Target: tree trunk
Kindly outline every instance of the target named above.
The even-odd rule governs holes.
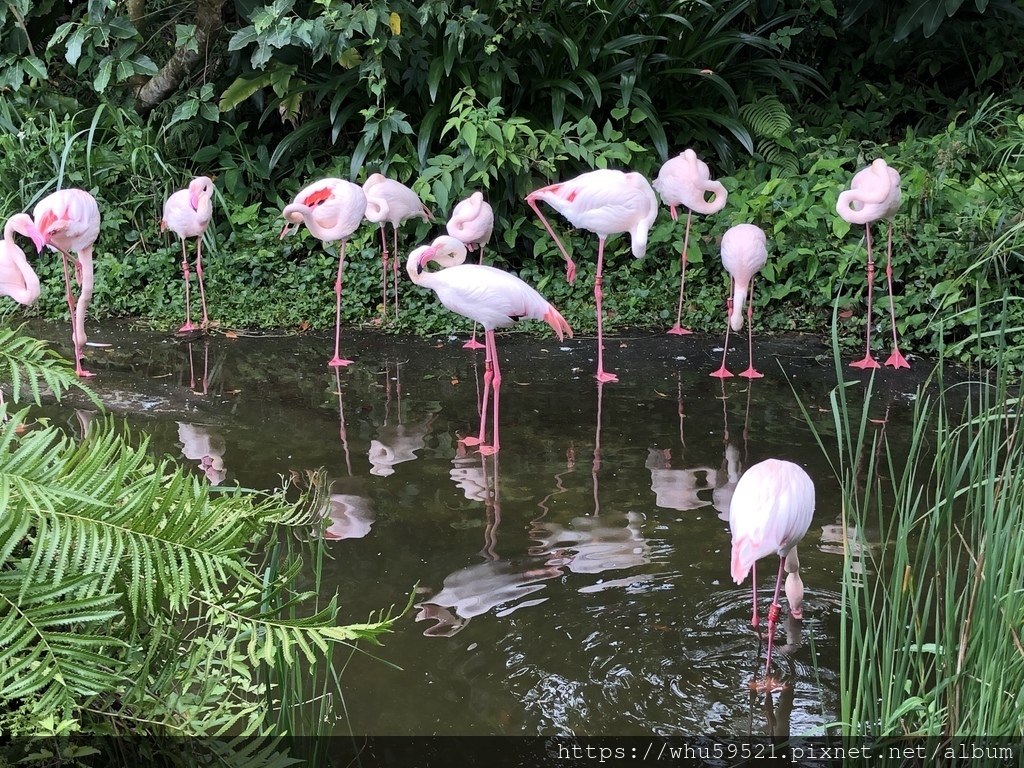
[[[136,111],[142,115],[146,115],[176,91],[186,76],[199,64],[207,60],[210,46],[214,43],[224,24],[221,13],[226,0],[195,0],[195,37],[198,51],[194,52],[180,48],[176,49],[164,66],[139,90],[136,101]]]

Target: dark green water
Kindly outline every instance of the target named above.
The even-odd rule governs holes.
[[[764,734],[769,728],[803,735],[837,718],[837,655],[842,544],[838,485],[800,412],[794,389],[830,441],[829,391],[836,385],[833,365],[816,339],[758,344],[760,380],[709,378],[719,363],[720,341],[657,335],[610,338],[605,363],[621,380],[599,388],[593,377],[595,341],[502,336],[501,452],[488,459],[458,446],[458,436],[475,433],[484,356],[462,349],[460,339],[414,339],[345,332],[342,351],[357,363],[338,372],[326,366],[333,342],[324,337],[180,339],[113,325],[92,328],[86,363],[99,376],[89,381],[111,411],[153,435],[153,448],[220,484],[270,489],[323,466],[332,482],[332,522],[323,591],[339,593],[347,621],[363,621],[374,611],[405,603],[417,583],[415,605],[381,647],[355,656],[343,675],[352,730],[368,734]],[[806,591],[805,620],[785,622],[775,671],[792,685],[773,699],[770,725],[764,695],[753,696],[748,683],[763,670],[763,651],[750,627],[750,582],[738,587],[729,579],[728,499],[744,468],[767,457],[790,458],[806,468],[818,487],[815,520],[800,549]],[[925,365],[918,362],[913,373],[884,373],[873,410],[894,446],[907,438],[911,397]],[[91,415],[70,403],[46,410],[76,433]],[[61,354],[70,353],[65,327],[33,326],[31,333],[54,340]],[[766,608],[777,563],[767,558],[760,567],[762,611]],[[729,353],[734,371],[746,366],[743,343]]]

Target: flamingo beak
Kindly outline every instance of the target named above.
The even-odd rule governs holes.
[[[198,211],[199,199],[199,194],[194,191],[190,193],[189,201],[190,199],[190,204],[193,210]]]
[[[292,226],[292,222],[286,222],[286,223],[280,234],[279,239],[283,240],[289,233],[290,229]]]
[[[420,256],[417,265],[417,274],[421,274],[424,270],[425,265],[430,261],[436,257],[438,248],[434,246],[428,246]]]
[[[42,251],[46,243],[46,238],[38,228],[33,225],[29,228],[29,232],[27,233],[37,248],[37,253]]]

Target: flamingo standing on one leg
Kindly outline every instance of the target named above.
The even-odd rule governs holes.
[[[686,225],[681,255],[681,282],[676,324],[667,332],[676,335],[692,334],[690,330],[681,327],[681,313],[684,301],[685,275],[692,213],[712,214],[721,210],[727,202],[728,192],[720,182],[711,180],[708,165],[700,160],[692,149],[687,149],[679,155],[667,161],[661,168],[653,186],[665,204],[669,206],[673,221],[677,221],[676,207],[680,205],[687,207]],[[707,193],[713,194],[711,201],[707,200]]]
[[[214,186],[210,177],[202,176],[193,179],[187,188],[174,193],[165,201],[161,223],[161,232],[168,228],[181,238],[183,259],[182,264],[184,277],[185,295],[186,323],[179,329],[179,333],[195,330],[190,319],[190,300],[189,293],[190,271],[187,257],[186,238],[196,237],[197,241],[197,252],[196,271],[201,297],[203,313],[202,328],[207,328],[208,318],[202,274],[201,253],[202,239],[212,217],[212,198]]]
[[[478,245],[480,249],[479,263],[482,264],[484,247],[493,233],[494,217],[492,208],[483,198],[483,194],[478,191],[456,205],[446,226],[448,235],[459,239],[470,252]],[[476,338],[476,324],[474,322],[473,337],[462,346],[468,349],[483,349],[484,345],[479,343]]]
[[[720,378],[727,378],[733,375],[725,366],[730,328],[738,332],[743,326],[743,304],[749,292],[747,311],[749,362],[748,368],[738,375],[748,378],[759,378],[764,375],[754,369],[752,345],[752,309],[754,276],[767,262],[766,235],[760,228],[752,224],[739,224],[729,229],[722,238],[721,255],[723,264],[731,276],[730,295],[727,304],[729,314],[721,368],[709,375]]]
[[[43,236],[47,245],[62,253],[67,299],[71,316],[76,372],[81,378],[94,375],[82,367],[83,348],[86,342],[85,319],[87,308],[93,292],[94,274],[92,256],[94,244],[100,230],[100,216],[98,206],[93,196],[84,190],[72,188],[56,191],[37,203],[33,212],[34,223]],[[75,276],[80,288],[80,296],[76,299],[73,294],[68,263],[71,250],[75,253]]]
[[[560,241],[538,207],[538,201],[545,201],[558,211],[577,229],[586,229],[598,235],[599,245],[594,289],[598,330],[598,362],[597,379],[602,382],[617,381],[617,375],[605,372],[603,365],[602,276],[605,240],[611,235],[628,231],[631,235],[633,255],[638,259],[645,255],[649,231],[657,216],[658,202],[650,183],[640,173],[603,169],[585,173],[572,179],[535,190],[526,197],[528,203],[538,215],[567,262],[567,279],[571,285],[575,277],[575,265]]]
[[[802,620],[803,585],[799,572],[799,562],[796,547],[807,531],[813,515],[815,503],[815,490],[812,480],[802,468],[791,462],[774,459],[767,459],[749,468],[739,480],[730,504],[729,521],[732,540],[731,559],[731,575],[737,584],[741,584],[758,559],[773,553],[779,554],[780,563],[773,601],[768,614],[768,645],[765,672],[767,687],[772,688],[769,676],[774,633],[780,614],[779,596],[783,573],[787,573],[785,588],[791,616]],[[752,626],[758,627],[756,577],[756,571],[753,577],[753,611]]]
[[[898,368],[909,368],[909,364],[899,351],[894,307],[891,263],[893,220],[901,202],[900,176],[896,170],[888,166],[884,159],[878,158],[869,166],[856,173],[851,184],[851,188],[840,193],[837,203],[837,212],[847,222],[865,225],[866,230],[868,301],[866,335],[866,353],[863,359],[851,363],[852,368],[878,368],[880,364],[871,356],[870,335],[872,320],[872,301],[874,269],[870,228],[871,223],[880,219],[888,220],[887,253],[887,263],[886,267],[893,338],[893,352],[884,364]]]
[[[480,430],[477,438],[464,438],[466,445],[479,445],[482,455],[493,454],[499,450],[499,397],[501,377],[494,335],[495,328],[509,326],[522,317],[546,321],[554,330],[560,340],[567,334],[571,339],[572,330],[560,313],[535,290],[516,276],[490,266],[458,263],[465,258],[465,246],[455,238],[443,236],[434,240],[432,244],[414,249],[407,261],[407,270],[414,283],[433,289],[446,308],[481,324],[485,331],[486,356]],[[489,391],[493,385],[493,441],[491,445],[484,445]],[[432,260],[448,268],[435,272],[425,271],[425,267]]]
[[[388,260],[389,255],[385,231],[385,223],[391,223],[393,231],[393,248],[394,252],[393,275],[395,317],[398,317],[398,268],[399,262],[397,240],[397,228],[400,223],[411,218],[419,218],[425,221],[433,221],[434,217],[413,190],[397,181],[387,178],[379,173],[374,173],[367,178],[362,187],[367,203],[365,213],[366,219],[379,225],[382,239],[382,263],[383,275],[382,322],[387,314]]]
[[[362,220],[367,204],[366,198],[361,187],[353,183],[337,178],[325,178],[306,187],[300,191],[293,202],[284,208],[283,213],[286,223],[280,235],[282,239],[294,228],[304,222],[312,235],[326,244],[337,240],[341,241],[338,272],[335,285],[336,299],[336,318],[335,355],[329,362],[329,366],[346,366],[354,361],[340,358],[340,323],[343,270],[346,244],[349,237],[355,232]]]

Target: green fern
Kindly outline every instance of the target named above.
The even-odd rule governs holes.
[[[740,116],[750,128],[755,137],[777,139],[784,137],[792,128],[792,119],[786,106],[773,95],[766,95],[753,102],[743,105],[739,111]]]
[[[0,327],[0,384],[9,380],[11,388],[11,398],[15,404],[22,402],[23,382],[27,382],[31,395],[31,401],[37,404],[41,403],[43,385],[59,400],[63,393],[71,389],[78,389],[90,397],[96,405],[100,406],[99,400],[76,376],[72,366],[47,347],[45,342],[23,335],[21,329],[13,329],[5,325]]]

